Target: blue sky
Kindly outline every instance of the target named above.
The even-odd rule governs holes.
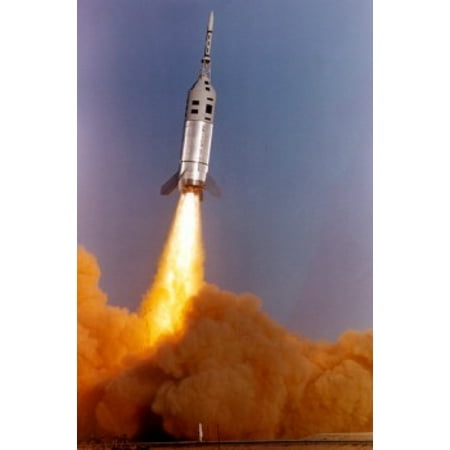
[[[202,206],[207,280],[233,292],[249,291],[261,297],[264,310],[287,327],[308,337],[333,339],[346,328],[372,328],[372,1],[358,0],[160,1],[78,0],[78,241],[97,256],[102,270],[101,285],[112,303],[134,309],[151,283],[178,197],[160,197],[159,187],[177,168],[181,141],[186,94],[198,74],[208,13],[214,9],[215,23],[212,51],[212,82],[218,94],[210,171],[223,191],[220,200],[206,195]]]

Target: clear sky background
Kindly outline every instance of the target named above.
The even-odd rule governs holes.
[[[177,169],[181,142],[186,94],[198,75],[209,11],[214,9],[215,23],[212,49],[212,82],[218,95],[210,170],[223,192],[220,200],[205,194],[203,205],[203,231],[206,254],[206,279],[224,289],[236,292],[250,291],[261,298],[264,310],[285,326],[308,337],[334,339],[346,328],[365,329],[372,327],[372,2],[368,0],[177,0],[78,0],[78,241],[97,256],[102,272],[101,285],[108,295],[110,303],[135,309],[150,285],[179,196],[161,197],[158,189]]]

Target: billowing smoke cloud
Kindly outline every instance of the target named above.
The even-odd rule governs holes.
[[[203,424],[206,439],[246,439],[297,438],[320,432],[368,431],[372,430],[372,332],[346,331],[336,343],[313,342],[291,333],[276,323],[261,310],[259,299],[250,294],[236,295],[205,284],[186,307],[183,332],[174,336],[166,336],[154,346],[148,347],[148,325],[141,316],[109,305],[98,286],[100,272],[94,257],[82,248],[78,251],[78,426],[80,439],[92,436],[117,436],[125,434],[131,438],[159,439],[166,434],[174,438],[197,439],[199,421]]]
[[[84,248],[78,248],[78,338],[77,360],[78,376],[78,425],[80,430],[84,430],[82,434],[95,434],[94,408],[100,397],[102,386],[118,373],[127,363],[131,363],[130,358],[144,349],[144,329],[142,319],[135,314],[130,314],[126,309],[109,306],[105,295],[98,286],[100,271],[94,256],[90,254]]]

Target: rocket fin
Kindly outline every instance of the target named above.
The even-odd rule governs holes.
[[[178,171],[165,183],[164,183],[160,190],[160,194],[163,195],[169,195],[177,186],[179,178],[179,173]]]
[[[207,190],[214,196],[219,197],[221,196],[221,191],[217,184],[212,176],[208,174],[207,176],[205,188]]]

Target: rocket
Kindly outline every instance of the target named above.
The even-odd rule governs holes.
[[[178,186],[180,193],[191,192],[199,193],[202,200],[204,188],[208,190],[215,196],[220,196],[220,190],[214,180],[208,173],[208,169],[211,147],[216,101],[216,93],[211,83],[211,48],[214,20],[213,11],[209,16],[206,33],[206,38],[200,73],[195,83],[188,92],[185,113],[184,128],[179,167],[177,171],[161,188],[161,195],[168,195]]]

